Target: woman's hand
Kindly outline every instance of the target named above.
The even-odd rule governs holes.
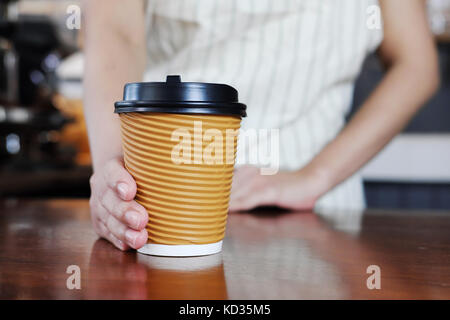
[[[124,167],[121,156],[122,149],[119,117],[111,109],[115,101],[121,101],[124,83],[141,81],[146,63],[145,12],[143,0],[128,0],[126,7],[121,0],[105,0],[89,1],[82,2],[84,22],[83,32],[85,60],[84,87],[84,108],[94,172],[91,181],[91,197],[90,201],[92,222],[97,233],[102,237],[110,241],[121,250],[141,247],[147,240],[146,226],[148,218],[145,209],[133,200],[136,192],[136,183]]]
[[[327,191],[326,179],[320,176],[312,170],[307,167],[295,172],[280,172],[274,175],[261,175],[258,167],[244,166],[236,170],[233,179],[232,190],[230,200],[230,211],[244,211],[252,209],[259,206],[276,206],[288,209],[309,211],[313,209],[316,202],[321,195]]]
[[[126,250],[130,248],[138,249],[144,245],[147,241],[147,232],[145,228],[148,221],[148,215],[144,207],[133,200],[136,193],[136,184],[134,180],[124,167],[123,161],[119,157],[109,161],[99,170],[93,174],[90,180],[91,192],[90,202],[91,218],[95,230],[98,235],[108,240],[121,250]]]

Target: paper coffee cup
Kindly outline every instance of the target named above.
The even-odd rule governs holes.
[[[166,82],[134,83],[125,85],[124,100],[115,104],[115,111],[120,115],[125,166],[137,183],[136,201],[145,207],[149,215],[148,232],[148,243],[137,252],[153,255],[168,256],[196,256],[213,254],[221,251],[225,231],[237,141],[237,134],[240,127],[241,117],[245,116],[245,105],[238,102],[237,91],[230,86],[217,84],[181,82],[179,76],[169,76]]]

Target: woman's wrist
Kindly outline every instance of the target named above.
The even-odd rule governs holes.
[[[314,187],[314,190],[318,197],[323,195],[333,188],[333,182],[332,175],[329,169],[321,164],[317,163],[314,160],[298,171],[304,178],[306,176],[311,182]]]
[[[123,159],[123,154],[122,150],[117,150],[115,151],[111,150],[107,150],[105,151],[104,151],[100,154],[93,154],[92,157],[92,165],[94,172],[101,168],[103,168],[106,163],[113,159]]]

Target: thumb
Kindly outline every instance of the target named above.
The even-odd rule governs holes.
[[[108,186],[114,190],[122,200],[129,201],[133,200],[136,194],[136,184],[133,178],[129,172],[125,169],[124,164],[122,160],[118,158],[110,160],[106,163],[104,173],[104,178]]]

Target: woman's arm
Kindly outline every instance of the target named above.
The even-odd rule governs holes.
[[[86,0],[84,4],[83,11],[85,22],[83,29],[85,47],[84,104],[94,170],[98,170],[109,160],[122,154],[119,121],[117,115],[113,113],[114,102],[122,99],[123,87],[126,82],[141,81],[145,64],[145,43],[144,13],[142,0],[121,1],[117,0],[100,0],[92,1]]]
[[[436,50],[427,22],[423,0],[381,0],[380,3],[384,22],[384,39],[378,52],[388,69],[382,81],[348,124],[333,141],[328,144],[308,165],[294,173],[281,173],[274,176],[257,176],[254,171],[252,179],[258,192],[250,192],[246,189],[240,188],[239,184],[250,184],[248,173],[237,173],[230,208],[236,210],[243,210],[260,205],[275,204],[292,209],[312,209],[316,200],[322,195],[353,174],[379,152],[406,124],[438,87],[438,63]],[[239,176],[245,176],[245,181],[239,182]]]
[[[141,81],[145,63],[145,45],[144,8],[142,0],[121,1],[117,0],[86,0],[83,7],[85,56],[84,93],[84,106],[90,144],[94,173],[90,180],[91,190],[90,206],[93,225],[96,232],[102,237],[109,240],[119,249],[138,248],[147,242],[147,233],[145,229],[148,219],[148,215],[143,207],[133,200],[136,192],[136,183],[124,167],[122,157],[122,148],[118,115],[114,114],[114,102],[122,99],[123,86],[125,82]]]
[[[322,171],[328,181],[329,187],[333,187],[354,173],[380,151],[395,135],[401,131],[419,109],[436,90],[438,86],[438,64],[436,50],[429,30],[422,0],[382,0],[380,3],[383,15],[385,32],[383,41],[379,49],[379,55],[389,70],[383,80],[342,132],[311,162],[310,167]]]

